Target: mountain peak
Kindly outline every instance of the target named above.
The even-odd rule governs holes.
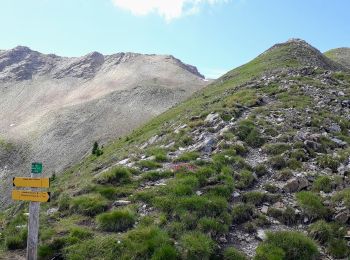
[[[296,38],[292,38],[285,42],[276,44],[263,53],[257,58],[266,58],[270,62],[277,62],[281,63],[280,66],[293,67],[308,66],[313,67],[317,67],[328,70],[341,70],[345,68],[343,66],[331,60],[325,56],[317,49],[305,41],[301,39]]]

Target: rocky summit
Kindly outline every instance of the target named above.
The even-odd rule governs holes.
[[[101,148],[102,153],[87,156],[80,163],[59,175],[53,181],[51,202],[42,206],[39,256],[43,259],[296,259],[345,259],[349,256],[350,222],[350,72],[336,59],[330,59],[301,39],[293,39],[274,46],[250,62],[229,72],[196,93],[192,97],[170,109],[124,137]],[[4,256],[20,255],[25,244],[27,207],[18,204],[11,207],[2,218]]]
[[[30,162],[39,160],[43,162],[46,176],[56,174],[78,162],[88,151],[96,140],[100,145],[126,134],[147,121],[185,99],[208,83],[195,67],[183,63],[172,56],[160,55],[145,55],[134,53],[119,53],[111,55],[105,55],[95,52],[76,58],[60,57],[52,54],[46,55],[32,50],[26,47],[19,46],[13,49],[0,52],[0,177],[7,181],[1,182],[1,207],[8,204],[8,192],[12,175],[29,175]]]

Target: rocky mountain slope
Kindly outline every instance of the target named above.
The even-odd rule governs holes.
[[[341,64],[347,68],[350,69],[350,48],[337,48],[328,51],[324,53],[324,55],[333,60]]]
[[[91,148],[94,141],[104,143],[127,133],[188,97],[194,92],[209,84],[195,67],[183,63],[179,60],[171,56],[153,55],[144,55],[133,53],[121,53],[105,56],[99,53],[94,52],[82,57],[74,58],[61,57],[54,55],[45,55],[20,46],[0,53],[0,138],[10,145],[11,149],[0,149],[0,173],[1,179],[9,181],[1,182],[1,194],[10,188],[11,175],[27,175],[31,161],[42,160],[45,167],[45,174],[59,173],[68,166],[79,161]],[[5,204],[9,201],[7,196],[1,196],[1,205]]]
[[[105,146],[101,156],[92,155],[54,180],[52,190],[53,198],[51,202],[42,206],[39,255],[41,259],[252,259],[260,260],[285,259],[345,259],[349,256],[350,220],[350,192],[349,185],[350,163],[350,75],[342,65],[330,60],[313,47],[301,40],[294,39],[282,44],[277,44],[250,62],[229,72],[189,99],[152,120],[126,137]],[[27,206],[19,204],[7,211],[2,218],[4,257],[18,255],[25,246]]]

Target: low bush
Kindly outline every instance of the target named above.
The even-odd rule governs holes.
[[[257,247],[257,254],[254,260],[276,259],[287,260],[310,259],[315,259],[318,254],[318,250],[316,245],[313,240],[307,237],[303,234],[298,232],[281,231],[279,232],[271,233],[267,233],[267,239]]]
[[[199,218],[197,228],[204,233],[208,233],[214,236],[227,232],[228,232],[228,225],[221,223],[220,219],[217,219],[208,217],[204,217],[200,219]]]
[[[332,198],[333,201],[339,202],[343,202],[345,206],[349,209],[350,209],[350,188],[347,188],[343,190],[336,193]]]
[[[350,251],[349,247],[347,243],[344,239],[334,239],[329,242],[329,244],[327,250],[334,258],[338,259],[342,259],[348,257],[349,257]]]
[[[239,125],[236,133],[240,140],[244,141],[249,145],[255,148],[260,146],[264,144],[265,140],[261,135],[253,122],[249,120],[243,120],[239,122]]]
[[[104,211],[108,208],[108,202],[100,195],[95,194],[91,194],[89,195],[85,195],[77,197],[71,200],[70,205],[70,211],[73,213],[77,213],[89,216],[94,216]]]
[[[298,161],[306,161],[308,157],[304,149],[297,149],[293,150],[290,154],[290,158],[293,159],[297,160]]]
[[[142,168],[150,170],[160,168],[163,166],[159,163],[151,160],[141,160],[139,161],[138,161],[137,165]]]
[[[330,241],[333,236],[332,232],[333,232],[331,225],[324,221],[324,220],[320,220],[310,225],[309,230],[310,236],[314,239],[318,241],[322,244],[324,244]]]
[[[145,153],[149,156],[154,156],[155,158],[154,160],[157,162],[166,162],[168,160],[166,150],[159,148],[154,148],[150,149]]]
[[[282,181],[286,181],[293,177],[293,175],[292,171],[288,169],[286,169],[279,171],[276,175],[276,179]]]
[[[247,154],[248,150],[243,144],[236,143],[232,145],[232,148],[236,151],[237,155],[243,156]]]
[[[226,260],[245,260],[249,259],[245,256],[246,255],[235,248],[233,247],[229,247],[227,248],[226,248],[223,255],[223,259]]]
[[[95,182],[97,182],[99,184],[110,184],[115,185],[129,183],[131,180],[131,175],[130,171],[126,168],[121,167],[117,167],[102,173],[98,176],[95,178]]]
[[[84,260],[87,259],[118,259],[121,254],[121,246],[118,242],[114,237],[106,236],[101,236],[90,239],[83,240],[79,243],[64,248],[63,253],[64,259]]]
[[[255,205],[256,206],[264,202],[265,198],[265,194],[261,192],[257,191],[251,191],[253,192],[248,192],[244,194],[243,195],[243,202]]]
[[[26,248],[27,242],[27,228],[21,229],[23,230],[17,231],[17,230],[13,232],[7,234],[5,240],[5,247],[9,250],[13,250],[22,249]]]
[[[297,221],[297,217],[295,212],[293,208],[289,207],[287,207],[287,208],[283,210],[275,208],[269,208],[268,211],[268,215],[278,220],[282,223],[289,226],[295,224]]]
[[[271,165],[271,167],[277,170],[283,169],[284,168],[288,166],[286,165],[288,165],[286,160],[285,160],[283,156],[278,155],[276,156],[275,156],[271,158],[270,158],[269,162]]]
[[[178,253],[175,247],[171,245],[164,245],[162,246],[156,250],[151,259],[152,260],[176,260],[179,258]]]
[[[254,166],[254,171],[258,177],[260,177],[265,175],[269,172],[268,171],[265,165],[261,164],[257,165],[255,168]]]
[[[318,191],[323,191],[327,193],[331,192],[332,190],[332,179],[330,177],[326,176],[320,176],[315,179],[315,180],[312,187],[314,191],[320,192]]]
[[[339,158],[328,155],[323,155],[319,157],[318,156],[317,161],[320,167],[325,168],[329,168],[334,172],[336,172],[338,167],[339,167],[340,163],[340,162]]]
[[[144,180],[151,181],[155,181],[160,179],[167,178],[174,176],[174,173],[170,171],[148,171],[150,172],[146,172],[142,175],[142,179]]]
[[[276,185],[269,183],[268,183],[264,185],[264,189],[267,191],[271,193],[276,193],[280,190],[279,189]]]
[[[214,241],[205,235],[199,232],[193,231],[195,232],[190,232],[183,235],[180,240],[181,255],[183,259],[191,259],[196,260],[194,259],[203,260],[209,260],[214,251],[215,247],[215,245]]]
[[[157,257],[161,256],[162,254],[167,255],[166,252],[173,256],[173,250],[170,250],[168,246],[173,246],[166,232],[157,227],[153,226],[149,226],[145,227],[141,226],[127,232],[124,238],[124,246],[122,254],[113,259],[152,259],[152,256]]]
[[[99,228],[104,231],[115,232],[121,232],[126,230],[130,228],[134,225],[136,218],[134,213],[128,210],[114,210],[114,211],[103,213],[97,216],[97,223]]]
[[[321,199],[317,194],[307,191],[303,191],[296,194],[296,198],[299,205],[302,208],[306,215],[307,215],[312,219],[325,217],[327,213],[327,209],[323,204]]]
[[[256,255],[254,258],[254,260],[283,260],[287,259],[285,257],[286,254],[285,251],[281,248],[277,246],[271,244],[267,244],[261,243],[256,250]],[[296,260],[298,259],[294,259],[292,260]]]
[[[236,188],[240,189],[244,189],[248,188],[252,186],[255,180],[255,179],[251,171],[247,170],[244,170],[240,172],[240,174],[235,175],[235,178],[237,181],[235,185]]]
[[[253,217],[254,212],[254,208],[253,206],[249,204],[245,204],[241,203],[234,206],[232,210],[232,217],[233,223],[238,224],[240,224],[252,219]]]
[[[198,152],[186,152],[182,154],[177,158],[176,157],[175,162],[187,162],[192,161],[197,159],[200,155]]]
[[[270,144],[266,144],[263,146],[263,150],[267,153],[271,155],[279,155],[290,149],[292,149],[291,148],[290,144],[284,143],[274,143]]]

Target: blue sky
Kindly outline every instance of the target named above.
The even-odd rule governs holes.
[[[345,0],[196,0],[0,0],[0,22],[1,26],[0,49],[9,49],[21,44],[44,53],[54,53],[64,56],[80,56],[92,51],[98,51],[105,54],[127,51],[144,53],[171,54],[187,63],[197,66],[202,73],[209,77],[215,77],[250,60],[274,44],[295,37],[304,39],[322,51],[337,47],[350,47],[350,1]]]

